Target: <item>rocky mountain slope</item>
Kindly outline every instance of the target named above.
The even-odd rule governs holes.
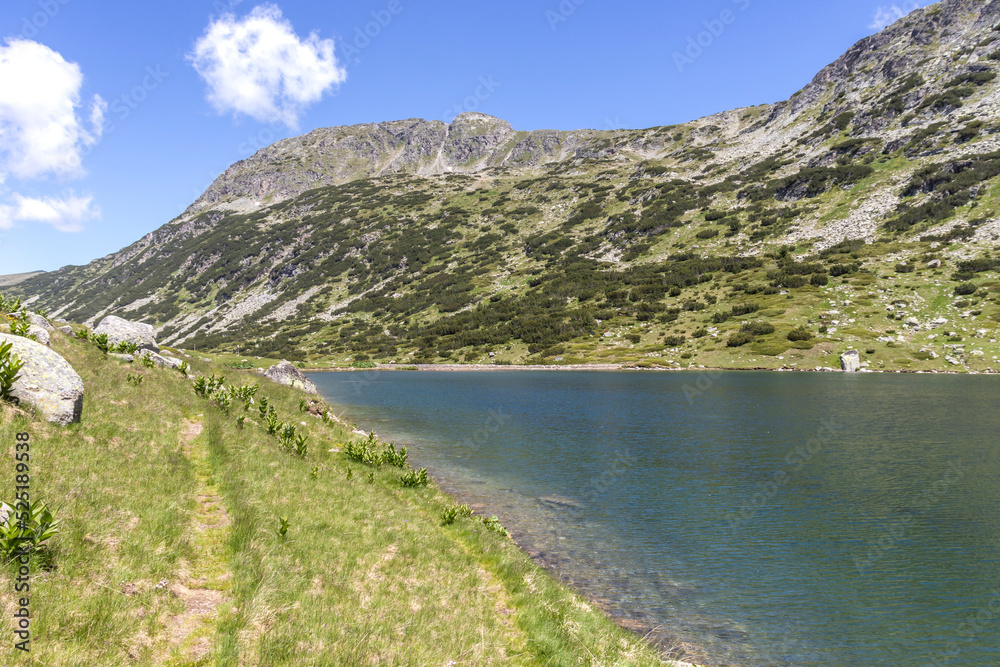
[[[864,347],[872,365],[922,367],[988,364],[989,343],[963,354],[968,336],[993,337],[994,243],[1000,235],[1000,81],[1000,1],[949,0],[918,11],[853,46],[787,102],[730,111],[676,126],[624,131],[516,132],[507,122],[481,114],[463,114],[450,124],[417,120],[323,129],[276,143],[228,169],[183,215],[121,251],[82,267],[69,267],[25,281],[12,289],[62,317],[91,321],[111,312],[153,323],[167,342],[320,360],[563,362],[607,359],[688,365],[827,364],[844,346]]]

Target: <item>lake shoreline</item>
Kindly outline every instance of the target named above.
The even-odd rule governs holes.
[[[557,366],[549,365],[501,365],[479,364],[426,364],[402,365],[380,364],[373,368],[303,368],[303,372],[312,373],[366,372],[374,371],[449,372],[517,371],[586,372],[642,371],[647,372],[723,372],[728,371],[826,373],[845,373],[845,371],[827,367],[818,368],[774,367],[641,367],[628,362],[615,364],[577,364]],[[980,371],[972,370],[906,370],[864,369],[855,374],[912,374],[935,375],[1000,375],[1000,370],[988,369]]]

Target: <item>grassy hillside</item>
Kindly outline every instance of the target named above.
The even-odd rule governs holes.
[[[260,384],[250,411],[238,400],[225,410],[193,391],[193,381],[175,370],[149,369],[104,359],[92,344],[56,334],[52,344],[82,375],[86,389],[83,423],[64,429],[39,421],[10,404],[0,404],[0,437],[7,455],[0,492],[7,501],[13,497],[15,433],[28,432],[31,438],[31,494],[57,508],[61,531],[33,561],[31,578],[32,650],[28,656],[12,648],[13,566],[6,567],[2,598],[8,640],[0,643],[0,663],[51,665],[371,665],[661,665],[657,652],[614,624],[531,562],[512,542],[477,518],[459,515],[447,526],[441,515],[453,502],[432,484],[410,488],[401,483],[407,467],[365,465],[347,457],[347,443],[361,440],[346,428],[315,415],[326,406],[301,404],[310,397],[247,372],[213,366],[195,355],[189,362],[200,374],[224,373],[227,385]],[[265,431],[259,410],[265,398],[278,418],[306,436],[306,456],[295,455]],[[284,540],[278,535],[282,516],[288,521]]]

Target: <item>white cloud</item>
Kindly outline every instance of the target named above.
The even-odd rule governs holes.
[[[0,229],[11,229],[16,222],[31,222],[47,224],[62,232],[78,232],[83,230],[83,222],[100,217],[100,209],[94,205],[92,196],[77,196],[72,193],[62,198],[47,197],[43,198],[35,198],[14,194],[12,204],[0,205]]]
[[[320,100],[325,93],[346,80],[346,70],[338,65],[332,39],[322,40],[313,32],[305,41],[299,38],[278,7],[272,4],[265,4],[255,8],[248,16],[241,20],[228,13],[211,22],[204,36],[199,39],[188,59],[208,85],[208,100],[219,113],[233,112],[246,114],[261,122],[280,122],[297,130],[299,117],[307,106]]]
[[[83,175],[81,151],[99,141],[106,104],[96,94],[90,104],[89,120],[92,127],[88,132],[77,112],[81,105],[82,74],[78,65],[67,61],[58,53],[43,45],[27,40],[13,40],[0,47],[0,184],[10,175],[20,178],[38,178],[52,174],[65,177],[77,177]]]
[[[925,6],[928,2],[920,3],[913,1],[904,5],[894,4],[887,6],[881,6],[876,10],[871,23],[868,28],[875,31],[880,31],[891,25],[900,19],[906,16],[919,7]]]

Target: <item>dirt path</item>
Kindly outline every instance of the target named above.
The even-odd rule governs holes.
[[[170,584],[170,592],[185,603],[185,610],[167,621],[167,653],[164,662],[181,665],[201,662],[212,651],[218,613],[227,600],[225,593],[228,589],[231,573],[224,555],[228,528],[231,522],[216,488],[207,459],[204,443],[199,440],[202,432],[202,424],[198,421],[189,421],[184,424],[180,436],[180,449],[193,465],[197,486],[197,505],[193,514],[190,528],[195,552],[193,562],[181,560],[177,580]]]

